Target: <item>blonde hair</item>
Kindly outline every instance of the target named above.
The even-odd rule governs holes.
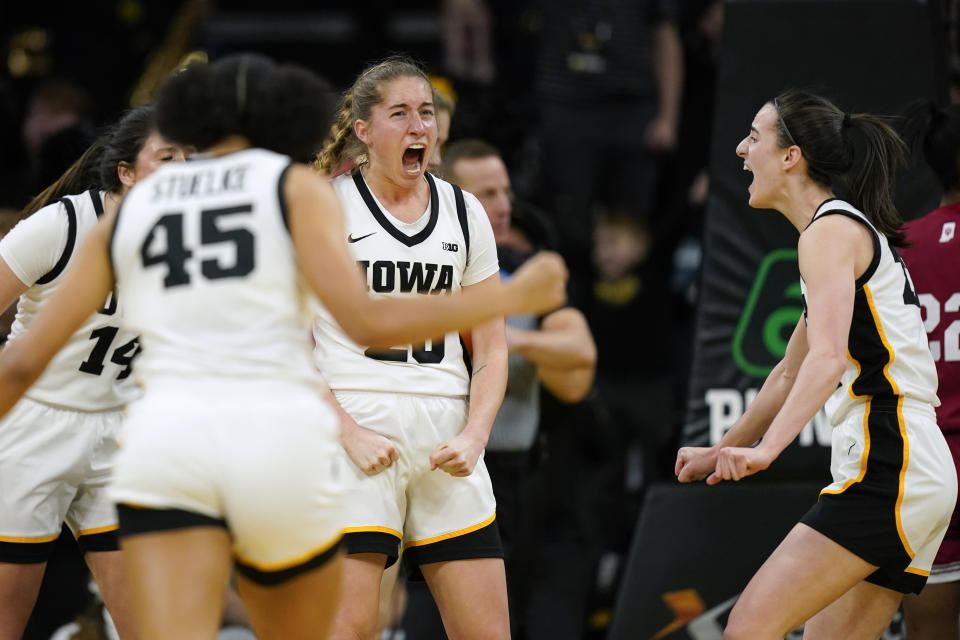
[[[369,67],[360,74],[350,88],[342,96],[337,117],[324,144],[323,148],[317,156],[314,165],[317,170],[331,175],[347,161],[356,161],[364,155],[366,150],[365,146],[354,134],[354,123],[358,120],[369,120],[372,108],[382,101],[382,90],[386,84],[398,78],[407,77],[421,78],[429,85],[429,78],[420,66],[411,59],[404,56],[392,56]]]

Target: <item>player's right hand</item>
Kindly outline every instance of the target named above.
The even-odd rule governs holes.
[[[388,438],[376,432],[354,423],[350,426],[344,425],[340,433],[340,441],[352,461],[367,475],[374,475],[390,467],[399,457],[399,453],[394,443]]]
[[[717,459],[717,451],[712,447],[682,447],[678,452],[675,467],[675,473],[679,482],[687,483],[702,480],[715,471]]]
[[[566,300],[566,284],[569,273],[561,256],[553,252],[539,252],[523,264],[513,275],[507,285],[514,289],[518,312],[543,313],[550,311],[564,304]]]

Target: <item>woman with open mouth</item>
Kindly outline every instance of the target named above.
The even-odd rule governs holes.
[[[799,231],[798,258],[805,307],[780,363],[773,369],[747,411],[714,447],[686,447],[679,449],[675,471],[681,483],[705,479],[709,485],[744,478],[767,469],[825,403],[832,425],[831,483],[749,582],[730,614],[724,639],[778,640],[803,623],[805,640],[871,640],[882,636],[905,594],[922,590],[951,517],[957,495],[957,480],[951,453],[936,423],[937,373],[927,342],[918,297],[897,248],[907,244],[893,200],[893,176],[906,155],[906,146],[884,119],[866,113],[848,114],[821,96],[790,90],[763,105],[736,151],[753,178],[748,189],[750,207],[778,210]]]
[[[427,579],[450,639],[510,637],[505,576],[491,483],[481,456],[505,391],[507,355],[502,316],[472,328],[472,372],[457,332],[417,345],[399,345],[387,350],[368,349],[351,341],[324,310],[315,322],[316,360],[341,408],[341,439],[347,464],[358,484],[346,498],[344,597],[334,625],[333,638],[374,638],[381,577],[403,551],[408,579]],[[478,199],[425,171],[438,136],[432,88],[422,69],[405,58],[390,58],[365,70],[344,95],[339,119],[316,164],[319,170],[333,176],[349,162],[354,168],[332,180],[345,212],[346,240],[373,293],[385,295],[437,294],[498,286],[499,270],[492,228]]]

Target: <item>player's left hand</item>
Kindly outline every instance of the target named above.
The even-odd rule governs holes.
[[[431,470],[440,469],[453,476],[462,477],[469,476],[473,471],[484,448],[482,442],[462,433],[449,440],[438,444],[430,456]]]
[[[715,471],[707,479],[707,484],[713,485],[725,480],[732,480],[737,481],[747,476],[752,475],[769,467],[775,457],[762,448],[758,447],[724,447],[718,453]]]

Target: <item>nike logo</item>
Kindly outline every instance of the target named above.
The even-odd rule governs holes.
[[[353,237],[352,233],[348,236],[347,241],[349,243],[354,243],[366,238],[370,236],[375,234],[377,232],[372,232],[365,235],[357,237]]]

